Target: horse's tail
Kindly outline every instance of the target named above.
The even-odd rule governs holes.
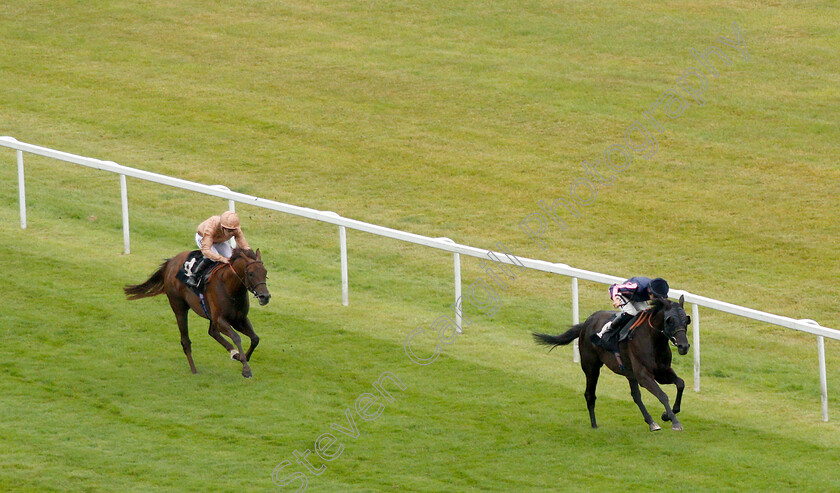
[[[156,296],[165,292],[165,271],[168,261],[163,263],[160,267],[148,280],[141,284],[135,285],[128,285],[123,288],[129,301],[143,298]]]
[[[562,334],[556,335],[552,335],[540,333],[533,333],[532,336],[537,344],[552,346],[552,349],[557,346],[562,345],[567,345],[580,336],[584,325],[585,324],[582,323],[571,326],[569,330]]]

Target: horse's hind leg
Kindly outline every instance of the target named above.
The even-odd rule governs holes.
[[[184,352],[188,360],[192,374],[196,374],[197,372],[191,353],[191,341],[188,332],[188,320],[189,306],[183,299],[170,297],[169,299],[171,307],[175,315],[181,337],[181,344]]]
[[[586,387],[584,395],[586,401],[592,428],[597,428],[597,425],[595,415],[596,389],[600,373],[600,366],[595,366],[585,371],[586,379]]]

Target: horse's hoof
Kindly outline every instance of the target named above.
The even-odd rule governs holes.
[[[683,431],[683,429],[682,425],[678,423],[674,423],[672,426],[672,430],[677,431]]]
[[[230,351],[230,358],[235,361],[239,361],[239,357],[238,357],[240,353],[235,349],[231,350]]]
[[[651,431],[657,431],[661,430],[661,428],[657,423],[653,422],[649,424],[650,430]]]
[[[246,378],[251,378],[252,376],[252,372],[249,370],[243,370],[242,372],[242,376]]]

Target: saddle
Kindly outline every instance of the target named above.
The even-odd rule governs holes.
[[[641,325],[650,315],[649,310],[645,310],[634,316],[620,328],[617,330],[610,330],[602,337],[600,346],[614,353],[618,353],[619,349],[619,343],[628,340],[632,340],[634,329]]]
[[[176,274],[176,278],[183,282],[193,290],[198,295],[202,295],[210,276],[219,262],[211,261],[201,262],[204,257],[200,250],[193,250],[188,256],[184,264],[181,266]],[[193,288],[187,281],[192,278],[197,278],[198,282]]]
[[[626,340],[632,340],[634,330],[645,322],[649,320],[652,314],[651,310],[647,309],[639,313],[635,316],[622,327],[619,332],[618,342],[622,342]]]

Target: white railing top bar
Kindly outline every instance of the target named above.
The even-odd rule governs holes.
[[[135,178],[234,201],[245,204],[299,216],[398,240],[442,250],[487,259],[490,252],[496,255],[494,259],[504,263],[516,265],[505,253],[455,243],[447,238],[433,238],[343,217],[333,212],[301,207],[218,188],[203,184],[124,166],[114,162],[85,157],[36,145],[21,142],[10,136],[0,136],[0,146]],[[668,295],[675,298],[685,295],[685,301],[728,313],[825,337],[840,340],[840,331],[815,324],[809,320],[798,320],[740,306],[672,288]],[[565,264],[520,257],[516,257],[515,261],[528,268],[604,284],[611,284],[623,281],[623,278],[592,271],[572,267]]]

